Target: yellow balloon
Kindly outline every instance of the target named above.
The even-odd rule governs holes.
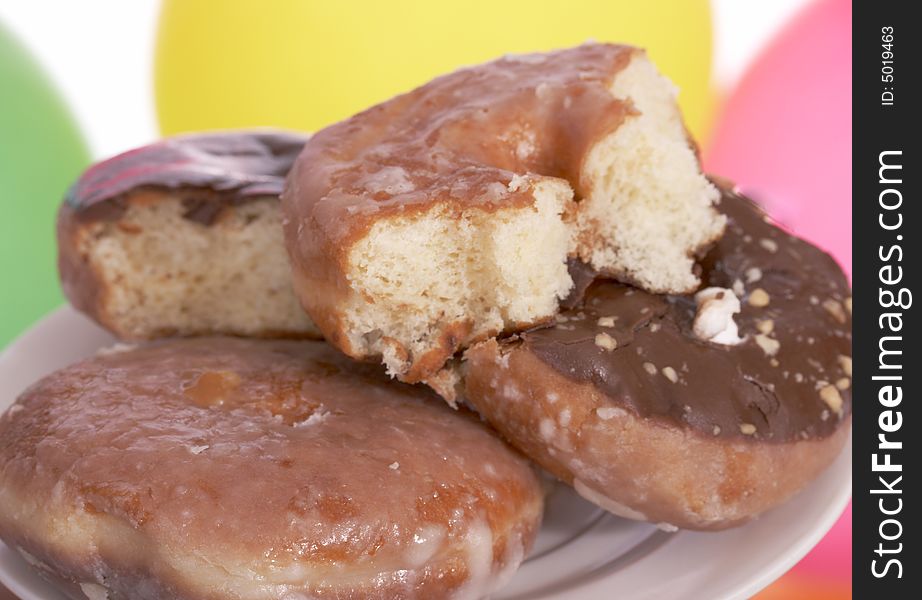
[[[547,50],[575,45],[590,40],[632,43],[646,48],[660,69],[680,87],[680,100],[689,128],[699,139],[706,131],[713,99],[709,85],[711,58],[711,17],[708,0],[577,0],[543,3],[532,0],[467,0],[460,2],[389,0],[164,0],[158,34],[155,73],[157,113],[164,134],[194,130],[255,126],[275,126],[314,131],[458,67],[483,62],[505,54]]]

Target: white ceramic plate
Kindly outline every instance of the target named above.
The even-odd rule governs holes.
[[[561,485],[551,494],[543,528],[530,558],[495,600],[527,600],[543,598],[565,598],[569,600],[611,599],[748,598],[772,582],[804,556],[825,534],[844,510],[851,492],[851,440],[845,451],[817,481],[786,505],[745,526],[720,533],[664,532],[652,526],[617,518],[600,510]],[[43,375],[93,353],[114,341],[109,335],[67,306],[49,315],[0,354],[0,411],[5,410],[22,390]],[[19,555],[0,543],[0,580],[24,600],[60,600],[64,597],[33,573]]]

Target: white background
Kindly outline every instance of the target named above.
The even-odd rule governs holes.
[[[48,72],[71,107],[96,159],[108,156],[148,142],[158,136],[154,105],[152,59],[159,1],[154,0],[4,0],[0,6],[0,20],[17,35]],[[726,91],[777,30],[807,0],[775,0],[758,2],[747,0],[713,0],[715,31],[714,81],[718,89]]]

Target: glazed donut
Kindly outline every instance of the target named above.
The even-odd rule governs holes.
[[[158,342],[134,350],[120,347],[48,376],[27,390],[0,420],[0,538],[46,576],[80,600],[368,598],[478,598],[492,593],[513,573],[529,549],[541,520],[543,493],[530,464],[500,440],[470,412],[453,411],[428,390],[392,382],[375,368],[353,363],[322,342],[195,338]]]
[[[308,136],[300,134],[268,130],[213,133],[174,137],[114,157],[88,169],[69,192],[58,216],[59,271],[64,291],[72,305],[121,338],[135,340],[177,335],[223,334],[265,337],[321,337],[300,306],[292,288],[290,270],[282,239],[278,198],[286,174]]]
[[[556,325],[526,332],[509,340],[484,342],[467,351],[464,367],[466,399],[517,448],[593,502],[620,516],[662,524],[664,528],[719,529],[739,524],[785,501],[819,474],[838,455],[848,437],[851,411],[851,298],[847,279],[829,255],[777,227],[748,200],[728,191],[720,204],[729,219],[728,231],[703,262],[703,279],[707,287],[694,297],[654,295],[610,281],[596,281],[587,289],[582,305],[561,314]]]
[[[635,47],[588,44],[553,53],[512,56],[444,76],[317,133],[305,146],[290,175],[283,196],[286,242],[292,260],[296,293],[326,338],[351,357],[382,359],[391,374],[410,382],[429,380],[458,351],[481,339],[551,319],[572,287],[566,260],[574,256],[600,271],[656,292],[689,292],[697,286],[693,255],[721,236],[725,220],[713,207],[719,198],[718,190],[703,176],[675,100],[675,89]]]

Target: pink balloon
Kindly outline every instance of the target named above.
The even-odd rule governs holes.
[[[807,7],[765,49],[727,99],[718,118],[710,144],[705,153],[705,167],[709,172],[730,178],[790,229],[830,252],[849,274],[851,270],[851,3],[847,0],[818,0]],[[820,544],[794,568],[794,572],[811,580],[850,581],[851,567],[851,514],[850,507]]]
[[[852,512],[850,503],[844,513],[830,531],[816,547],[803,559],[796,566],[793,571],[802,577],[814,580],[839,581],[851,581],[852,573]]]
[[[762,203],[771,214],[798,234],[830,252],[849,274],[851,269],[851,4],[848,0],[820,0],[810,5],[793,20],[763,52],[729,97],[721,111],[705,159],[705,166],[709,172],[732,179],[747,193]]]

